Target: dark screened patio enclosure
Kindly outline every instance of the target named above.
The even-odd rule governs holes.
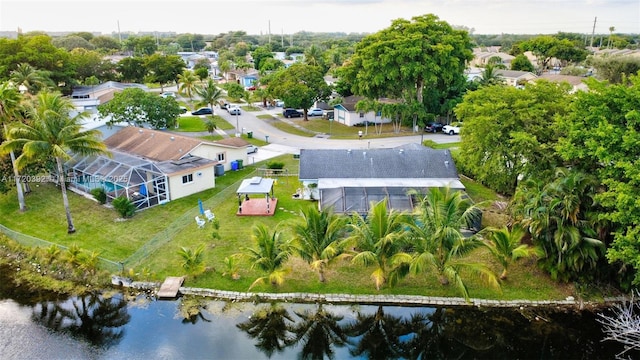
[[[167,177],[153,162],[112,150],[112,158],[101,155],[75,155],[63,165],[67,175],[70,187],[85,193],[90,193],[93,188],[102,188],[106,191],[108,203],[120,196],[126,197],[133,202],[137,209],[142,209],[169,201],[168,181]]]

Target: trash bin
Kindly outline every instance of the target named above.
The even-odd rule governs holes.
[[[231,164],[231,170],[236,171],[238,170],[238,165],[237,161],[232,161]]]
[[[252,137],[253,139],[253,133],[252,131],[248,131],[247,134],[247,138],[251,139]]]
[[[242,159],[238,159],[237,161],[236,159],[237,164],[237,168],[239,169],[243,169],[243,161]]]

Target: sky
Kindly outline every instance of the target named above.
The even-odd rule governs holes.
[[[175,1],[141,0],[75,0],[71,1],[49,0],[0,0],[0,31],[16,31],[20,27],[23,32],[36,31],[86,31],[107,34],[122,32],[163,32],[215,34],[241,30],[251,34],[271,34],[275,36],[303,31],[318,32],[372,33],[388,27],[394,19],[402,18],[408,20],[415,16],[431,13],[452,25],[473,29],[473,34],[554,34],[558,32],[592,33],[595,24],[595,34],[608,34],[611,26],[615,33],[640,33],[640,0],[387,0],[197,0]]]

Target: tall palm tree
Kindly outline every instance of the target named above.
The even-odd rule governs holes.
[[[253,233],[252,237],[253,241],[257,243],[257,248],[243,248],[247,257],[252,265],[252,269],[256,268],[268,274],[266,276],[260,277],[253,282],[250,288],[267,280],[271,284],[275,286],[280,285],[284,282],[285,276],[290,270],[283,268],[291,253],[291,246],[289,241],[284,239],[281,232],[277,230],[270,232],[268,227],[263,224],[257,224],[252,229]]]
[[[467,238],[461,233],[461,228],[470,227],[477,222],[478,217],[482,214],[477,207],[472,205],[468,199],[464,198],[463,192],[453,190],[449,188],[431,188],[420,202],[410,227],[410,234],[415,253],[411,261],[410,269],[413,274],[426,273],[433,271],[437,274],[442,285],[447,285],[452,282],[464,297],[468,301],[469,294],[460,272],[464,270],[481,276],[491,287],[500,288],[496,277],[486,264],[464,262],[462,258],[483,245],[482,241],[474,236]]]
[[[609,36],[607,48],[611,48],[612,42],[612,35],[615,30],[615,27],[611,26],[609,29],[610,34]]]
[[[15,120],[21,103],[21,97],[18,90],[7,82],[0,84],[0,121],[3,125],[3,129],[6,137],[8,133],[8,124]],[[22,213],[26,210],[26,207],[22,185],[20,180],[19,171],[17,165],[14,151],[9,152],[12,165],[17,192],[19,208]]]
[[[292,228],[294,236],[294,249],[299,256],[308,263],[318,272],[320,282],[325,282],[325,270],[329,263],[339,255],[341,252],[339,241],[343,238],[345,226],[348,220],[347,218],[336,214],[330,209],[324,209],[320,211],[315,207],[311,207],[306,210],[301,210],[302,223],[294,224]]]
[[[323,59],[323,53],[320,47],[316,45],[312,45],[304,52],[305,62],[306,64],[314,66],[322,66],[324,62]]]
[[[193,92],[199,79],[197,75],[192,71],[186,69],[183,73],[178,75],[178,80],[180,84],[178,88],[179,92],[186,93],[190,100],[192,99]]]
[[[10,73],[10,78],[17,88],[18,87],[23,86],[29,94],[36,94],[40,90],[46,87],[51,81],[45,73],[36,69],[27,63],[22,63],[17,65],[16,69]]]
[[[217,87],[213,79],[209,78],[206,84],[201,86],[196,86],[195,89],[196,94],[201,98],[197,105],[198,106],[209,106],[213,114],[215,114],[214,109],[215,104],[222,98],[223,94],[222,90]]]
[[[502,280],[507,279],[507,270],[509,265],[513,262],[521,258],[530,256],[535,253],[535,249],[530,247],[526,244],[522,244],[521,242],[526,232],[520,226],[515,226],[511,230],[506,227],[500,228],[489,228],[482,230],[488,243],[488,247],[493,255],[503,268],[500,278]]]
[[[22,153],[16,160],[17,167],[22,168],[33,161],[47,158],[55,160],[58,181],[61,188],[68,228],[68,234],[76,231],[72,219],[67,195],[66,182],[63,166],[63,160],[70,158],[69,151],[75,154],[86,155],[107,153],[106,147],[100,139],[100,133],[96,130],[83,131],[79,120],[87,114],[82,113],[70,118],[70,112],[74,110],[74,106],[59,93],[42,92],[37,95],[35,107],[28,109],[29,124],[16,123],[8,130],[8,139],[0,147],[0,153],[6,153],[20,149]]]
[[[352,259],[352,263],[366,266],[374,265],[375,269],[371,275],[378,291],[386,283],[393,285],[406,274],[406,255],[402,251],[405,241],[404,225],[407,219],[406,214],[387,209],[387,200],[384,199],[372,205],[366,218],[358,213],[354,214],[349,227],[352,231],[352,235],[346,239],[346,243],[353,243],[357,252]]]

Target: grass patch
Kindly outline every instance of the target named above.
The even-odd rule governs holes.
[[[74,244],[85,250],[100,252],[101,256],[116,262],[125,261],[136,253],[138,261],[131,260],[124,265],[140,273],[143,268],[150,271],[150,280],[161,280],[168,276],[184,275],[178,250],[182,247],[194,249],[202,244],[206,245],[205,256],[206,272],[196,278],[188,277],[186,286],[203,287],[239,291],[246,291],[254,280],[263,274],[253,270],[245,258],[241,258],[239,266],[241,278],[235,281],[224,275],[224,258],[239,253],[243,247],[252,247],[251,230],[256,223],[263,223],[271,229],[280,229],[286,238],[291,238],[291,232],[287,226],[299,220],[299,210],[318,205],[314,202],[293,199],[292,195],[301,185],[296,177],[282,177],[277,179],[274,190],[278,203],[275,215],[270,217],[239,217],[235,215],[238,205],[235,192],[240,180],[259,175],[255,168],[263,167],[265,163],[258,163],[237,171],[230,171],[216,178],[216,188],[140,212],[125,221],[119,221],[115,211],[96,202],[69,192],[71,209],[78,232],[70,236],[66,232],[66,222],[59,189],[50,184],[39,184],[27,197],[28,212],[18,212],[15,191],[0,196],[0,217],[8,228],[18,230],[26,234],[67,246]],[[435,276],[428,274],[404,278],[395,288],[385,287],[377,292],[370,278],[373,269],[354,265],[346,261],[338,261],[327,270],[327,283],[320,283],[317,275],[307,264],[294,255],[286,265],[291,271],[282,287],[274,288],[270,285],[257,285],[252,291],[372,294],[407,294],[437,296],[460,296],[452,286],[441,286]],[[556,283],[540,271],[532,260],[523,260],[510,267],[509,279],[503,283],[502,292],[489,289],[480,281],[471,277],[465,279],[472,297],[510,300],[517,299],[563,299],[574,292],[571,287]],[[210,222],[202,229],[197,227],[193,217],[199,214],[198,199],[202,200],[204,207],[212,210],[220,222],[219,239],[212,237],[214,229]],[[468,261],[485,261],[498,273],[499,267],[486,251],[478,250],[469,256]],[[285,155],[272,160],[284,163],[286,169],[295,174],[298,170],[298,160]],[[465,179],[465,184],[474,200],[491,197],[486,190],[473,186]]]
[[[259,114],[261,115],[257,115],[256,117],[263,120],[272,120],[275,118],[271,115],[267,114]]]
[[[402,127],[399,133],[395,133],[392,124],[383,124],[378,126],[379,134],[376,130],[376,127],[372,126],[363,127],[347,126],[334,121],[330,122],[327,120],[320,118],[309,118],[308,122],[301,118],[294,119],[288,119],[295,124],[312,132],[319,133],[330,134],[331,138],[342,139],[355,139],[359,138],[358,132],[363,131],[363,138],[380,138],[416,135],[407,127]]]
[[[436,143],[435,141],[428,139],[430,140],[424,140],[423,143],[424,146],[429,147],[433,149],[446,149],[457,148],[459,147],[461,143],[460,142],[444,143]]]
[[[220,135],[215,134],[211,135],[200,136],[197,138],[207,141],[216,141],[224,139],[224,137]]]
[[[307,131],[303,130],[281,121],[277,120],[271,123],[272,126],[282,131],[292,134],[305,137],[313,137],[317,134]]]

